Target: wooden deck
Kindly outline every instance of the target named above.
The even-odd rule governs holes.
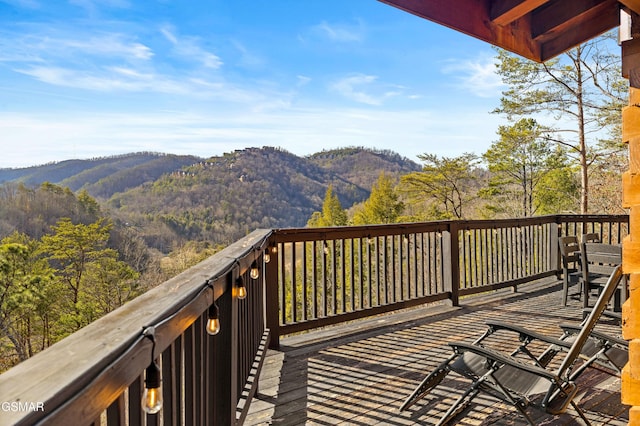
[[[404,412],[397,409],[425,375],[451,353],[446,342],[476,338],[485,328],[484,321],[491,318],[511,322],[555,336],[560,334],[557,325],[564,322],[575,322],[580,319],[581,302],[571,298],[567,307],[561,307],[560,282],[548,281],[520,287],[518,294],[506,290],[462,300],[462,307],[455,308],[439,305],[394,314],[282,339],[280,351],[270,351],[261,374],[258,391],[245,425],[393,425],[434,424],[467,382],[451,374],[432,393]],[[581,376],[579,402],[593,425],[627,425],[629,408],[620,404],[620,380],[596,369],[590,369]],[[464,414],[456,419],[455,425],[522,425],[527,424],[515,409],[480,394]],[[568,414],[557,417],[546,415],[530,408],[539,425],[566,425],[581,424]]]

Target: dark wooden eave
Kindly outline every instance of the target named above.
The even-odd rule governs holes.
[[[621,8],[640,13],[640,0],[379,0],[382,2],[487,42],[538,62],[543,62],[599,35],[619,25]]]

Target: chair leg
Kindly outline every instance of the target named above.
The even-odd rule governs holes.
[[[435,426],[441,426],[445,425],[452,420],[464,410],[471,402],[479,392],[476,385],[468,389],[463,395],[459,397],[443,416],[440,420]]]
[[[563,272],[563,287],[562,302],[563,306],[567,306],[568,296],[568,292],[569,282],[567,274],[567,272]]]
[[[576,401],[571,401],[571,404],[583,421],[585,422],[586,426],[591,426],[591,424],[587,418],[586,417],[583,411],[575,402]]]
[[[400,408],[400,412],[405,410],[423,397],[432,389],[437,386],[450,371],[448,364],[458,356],[452,356],[440,364],[437,368],[424,378],[420,384],[414,391],[405,401]]]

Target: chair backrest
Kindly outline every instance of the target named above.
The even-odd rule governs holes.
[[[565,266],[570,262],[574,262],[579,260],[580,246],[578,240],[576,236],[563,236],[558,238],[559,247],[562,258],[563,264]]]
[[[587,243],[583,242],[580,245],[583,273],[587,274],[591,272],[596,272],[602,274],[610,274],[613,268],[617,265],[621,264],[622,260],[622,248],[620,245],[616,245],[600,243]]]
[[[586,234],[582,234],[581,242],[584,243],[601,243],[600,234],[598,233],[584,233]]]
[[[557,376],[571,381],[571,377],[563,377],[567,374],[570,374],[572,366],[580,355],[584,346],[600,317],[605,310],[610,300],[621,280],[623,275],[622,270],[622,266],[618,265],[614,269],[601,293],[590,312],[587,318],[583,323],[583,326],[564,359],[557,372]]]

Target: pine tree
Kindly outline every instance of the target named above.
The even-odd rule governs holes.
[[[334,193],[332,185],[329,185],[326,192],[321,212],[314,212],[307,223],[307,227],[319,227],[342,226],[347,225],[347,216],[338,198],[337,194]]]
[[[383,172],[373,186],[370,196],[354,214],[353,221],[354,225],[377,224],[387,224],[396,222],[404,209],[404,205],[400,200],[394,188],[394,183],[392,178],[388,176]]]

